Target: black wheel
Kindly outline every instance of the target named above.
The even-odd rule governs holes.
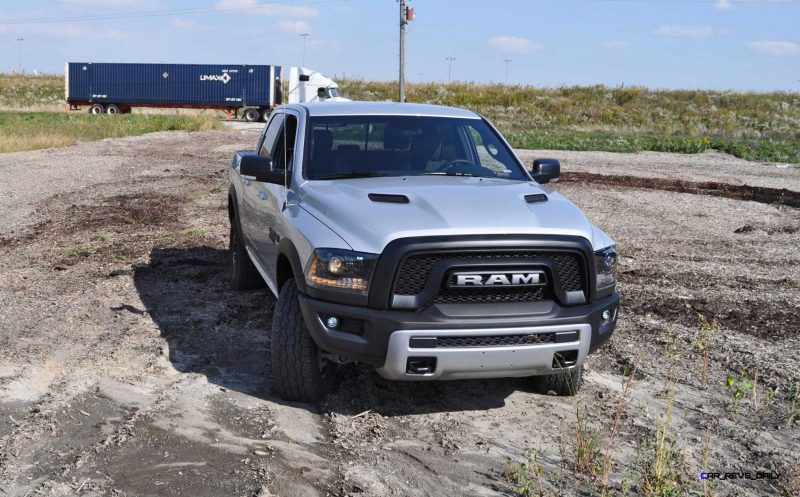
[[[323,399],[332,388],[337,368],[336,364],[324,358],[306,328],[299,305],[297,288],[294,279],[290,279],[284,283],[274,310],[270,344],[270,355],[272,378],[272,389],[275,394],[285,400],[314,403]]]
[[[563,370],[563,371],[550,375],[540,376],[533,377],[535,387],[538,392],[545,395],[568,396],[573,396],[577,394],[580,389],[582,382],[583,364],[581,366]]]
[[[106,113],[110,115],[114,115],[121,114],[122,112],[118,106],[114,104],[110,104],[106,106]]]
[[[244,120],[248,122],[255,122],[259,120],[261,116],[261,112],[255,108],[249,108],[244,110],[243,115]]]
[[[238,226],[237,218],[234,218],[231,222],[229,241],[229,251],[231,282],[232,286],[235,290],[248,290],[258,288],[263,286],[264,282],[260,274],[251,260],[244,246]]]
[[[94,115],[100,115],[105,113],[105,107],[101,104],[94,104],[89,107],[88,112],[89,114]]]

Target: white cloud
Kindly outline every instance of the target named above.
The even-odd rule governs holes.
[[[267,4],[261,3],[257,0],[221,0],[215,6],[216,9],[226,11],[245,11],[249,14],[253,14],[269,16],[290,17],[310,17],[318,14],[318,10],[312,7],[300,5],[272,4]]]
[[[610,50],[623,49],[628,47],[628,43],[623,41],[615,40],[611,40],[609,41],[605,41],[601,44],[603,48]]]
[[[524,37],[510,36],[496,36],[488,38],[487,42],[490,46],[501,51],[512,53],[526,53],[534,51],[539,51],[544,49],[544,45],[540,43],[532,41]]]
[[[706,38],[712,36],[714,33],[714,29],[710,26],[675,25],[664,25],[653,31],[653,34],[658,36],[688,38]]]
[[[729,10],[733,8],[733,3],[732,5],[731,0],[716,0],[713,5],[714,8],[718,10]]]
[[[311,32],[311,27],[307,22],[300,20],[295,21],[281,21],[275,24],[275,28],[279,31],[283,33],[290,34],[297,34],[297,35]]]
[[[194,20],[188,19],[184,19],[174,18],[169,20],[169,26],[179,29],[194,29],[198,28],[198,23]]]
[[[796,43],[788,41],[765,40],[749,42],[747,46],[750,50],[771,55],[795,55],[800,54],[800,46]]]

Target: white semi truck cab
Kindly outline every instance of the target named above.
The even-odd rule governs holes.
[[[338,95],[339,86],[336,82],[321,73],[305,67],[290,67],[288,104],[300,103],[350,101],[351,100]]]

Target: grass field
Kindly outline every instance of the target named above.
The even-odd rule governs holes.
[[[0,152],[8,152],[67,146],[80,141],[97,140],[105,138],[138,135],[159,131],[169,131],[176,130],[197,131],[221,128],[221,122],[212,116],[139,115],[93,116],[86,114],[49,113],[45,112],[0,112]]]
[[[431,83],[408,84],[407,101],[459,106],[473,109],[489,117],[509,139],[514,146],[523,148],[631,152],[646,150],[695,153],[710,149],[718,149],[746,159],[800,163],[800,92],[747,93],[724,91],[654,90],[638,87],[610,87],[602,86],[545,88],[456,82],[451,84]],[[0,109],[61,109],[64,97],[63,77],[59,75],[35,77],[0,75]],[[350,79],[337,79],[343,95],[356,100],[396,100],[396,83]]]
[[[433,83],[411,84],[407,89],[407,100],[470,108],[487,116],[497,125],[515,147],[535,149],[596,150],[619,152],[634,152],[644,150],[695,153],[710,149],[718,149],[746,159],[800,163],[800,93],[749,93],[722,91],[654,90],[637,87],[608,87],[604,86],[545,88],[456,82],[448,85]],[[359,100],[388,100],[396,98],[396,83],[338,79],[343,96]]]

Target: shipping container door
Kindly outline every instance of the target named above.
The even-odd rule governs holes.
[[[89,101],[91,98],[91,87],[90,82],[91,64],[87,63],[68,63],[67,76],[68,97],[70,101]]]
[[[270,101],[271,85],[270,66],[259,65],[257,66],[248,66],[244,69],[246,75],[244,89],[245,104],[249,106],[270,106]]]

